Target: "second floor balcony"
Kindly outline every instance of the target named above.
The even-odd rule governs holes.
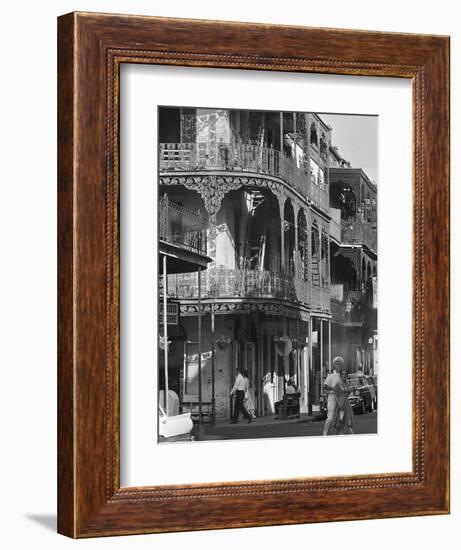
[[[328,186],[306,172],[298,165],[298,161],[275,149],[252,144],[238,143],[234,144],[228,143],[211,144],[200,143],[161,143],[159,151],[159,164],[160,172],[188,172],[223,171],[246,172],[277,177],[326,212],[329,210],[329,197]]]
[[[372,252],[377,252],[377,242],[376,231],[373,231],[370,223],[357,220],[351,220],[347,219],[345,220],[341,220],[341,242],[347,244],[365,244]]]
[[[210,299],[234,300],[271,299],[303,305],[317,309],[329,310],[330,300],[330,288],[322,288],[309,284],[307,281],[264,270],[253,270],[218,268],[213,273],[208,270],[201,272],[201,298],[205,300]],[[198,282],[196,274],[185,273],[170,276],[168,282],[168,294],[172,297],[184,300],[194,300],[198,298]]]
[[[200,215],[180,205],[173,202],[166,195],[159,200],[159,240],[189,251],[203,255],[207,254],[207,237],[206,220]]]
[[[372,295],[371,291],[359,290],[349,290],[342,284],[333,284],[331,287],[331,313],[336,321],[348,324],[364,324],[375,330],[377,327],[377,308]]]

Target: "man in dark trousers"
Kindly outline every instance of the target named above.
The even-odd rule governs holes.
[[[231,396],[235,395],[235,399],[233,417],[231,423],[235,424],[238,423],[240,411],[248,421],[248,423],[251,423],[252,417],[246,409],[244,405],[245,393],[247,386],[247,380],[238,369],[237,374],[234,385],[230,393]]]

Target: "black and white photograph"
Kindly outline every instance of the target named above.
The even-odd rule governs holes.
[[[164,106],[158,108],[158,256],[159,260],[158,371],[158,421],[160,442],[345,435],[377,433],[378,403],[378,253],[377,116]]]
[[[21,0],[3,4],[4,71],[1,91],[3,146],[0,215],[3,267],[1,271],[2,461],[2,546],[7,550],[126,550],[215,550],[356,549],[361,544],[384,550],[390,546],[428,550],[457,548],[461,521],[461,411],[455,390],[461,386],[461,339],[453,338],[461,329],[461,256],[456,249],[461,240],[461,197],[459,153],[461,142],[461,30],[458,4],[447,0],[414,4],[390,0],[378,10],[372,2],[250,2],[113,0],[26,2]]]

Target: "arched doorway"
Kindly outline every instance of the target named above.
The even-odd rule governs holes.
[[[298,231],[298,249],[300,261],[299,273],[301,278],[307,282],[309,278],[308,245],[309,241],[308,237],[307,224],[305,213],[303,208],[301,208],[298,213],[298,221],[297,225]]]
[[[356,218],[357,205],[356,196],[351,186],[340,180],[331,184],[330,195],[330,199],[331,207],[341,211],[341,220],[350,220]]]
[[[285,200],[284,213],[284,233],[285,271],[290,277],[294,277],[295,271],[294,255],[295,249],[295,229],[294,210],[290,199]]]

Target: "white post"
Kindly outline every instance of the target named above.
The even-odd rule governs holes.
[[[313,349],[312,344],[312,324],[313,318],[311,315],[309,318],[309,343],[308,341],[309,347],[309,354],[308,377],[308,414],[312,416],[313,396],[313,366],[312,353]]]
[[[163,257],[163,318],[164,340],[164,361],[165,381],[164,400],[164,404],[167,417],[169,414],[168,391],[169,391],[168,366],[168,340],[167,317],[167,258],[165,254]]]
[[[323,337],[323,326],[324,322],[322,318],[320,321],[320,388],[319,393],[323,395],[323,344],[324,346]]]
[[[202,338],[201,299],[201,268],[199,265],[197,274],[198,278],[198,343],[198,392],[199,424],[199,433],[202,425],[202,393],[201,370],[202,366],[201,364],[202,342]]]

